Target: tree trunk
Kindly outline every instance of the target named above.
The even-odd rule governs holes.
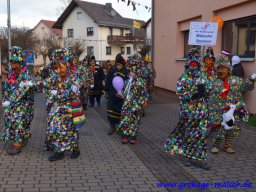
[[[47,54],[43,54],[43,64],[45,67],[46,63]]]

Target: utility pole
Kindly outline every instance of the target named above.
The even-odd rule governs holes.
[[[8,32],[8,53],[9,57],[8,62],[9,71],[11,71],[10,61],[11,57],[11,51],[10,53],[11,45],[11,20],[10,5],[10,0],[7,0],[7,6],[8,16],[7,20]]]

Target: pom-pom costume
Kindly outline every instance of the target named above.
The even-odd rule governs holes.
[[[89,99],[89,93],[90,89],[93,84],[94,80],[93,78],[93,74],[91,68],[89,64],[90,60],[90,57],[88,56],[86,56],[82,62],[81,66],[80,64],[79,66],[78,75],[79,79],[82,79],[82,81],[80,81],[80,87],[81,85],[80,92],[80,97],[82,105],[84,110],[86,110],[88,101]]]
[[[49,157],[49,160],[52,161],[63,159],[65,151],[73,151],[72,154],[76,153],[80,154],[79,149],[79,138],[78,131],[80,127],[76,124],[77,120],[79,126],[79,121],[83,122],[85,118],[82,111],[78,109],[78,111],[73,111],[76,109],[73,104],[77,103],[77,107],[80,103],[79,96],[79,81],[78,77],[74,74],[70,75],[69,57],[69,51],[65,49],[56,49],[53,54],[59,55],[57,59],[59,63],[57,71],[58,71],[58,74],[39,82],[35,85],[35,89],[44,91],[49,93],[48,103],[49,102],[51,107],[48,114],[47,126],[46,139],[46,148],[55,152],[54,156]],[[79,119],[75,120],[77,116],[83,117]]]
[[[30,125],[33,118],[33,111],[34,95],[30,88],[29,83],[32,83],[32,79],[26,66],[25,60],[22,49],[17,46],[11,47],[11,57],[10,61],[12,66],[12,71],[6,80],[3,90],[3,103],[8,102],[10,103],[9,106],[4,106],[4,120],[5,130],[1,138],[3,141],[13,140],[16,147],[19,146],[17,151],[7,150],[7,154],[13,155],[21,152],[20,148],[26,144],[31,135],[30,129]],[[17,65],[18,62],[20,65],[20,70],[16,70],[12,65]]]
[[[215,62],[214,52],[213,51],[211,47],[208,47],[204,56],[202,64],[201,75],[203,79],[207,81],[207,83],[208,83],[212,84],[217,78],[217,70],[214,62]]]
[[[178,80],[176,88],[176,93],[180,100],[180,113],[179,120],[177,126],[173,129],[168,137],[165,142],[164,149],[168,154],[173,155],[180,155],[187,158],[191,159],[200,160],[206,160],[207,152],[207,105],[205,99],[205,95],[212,89],[206,84],[201,84],[200,79],[200,63],[199,65],[200,50],[197,48],[192,48],[189,52],[185,67],[185,72]]]
[[[215,146],[212,152],[217,154],[218,150],[215,148],[220,145],[221,139],[225,137],[224,150],[228,153],[234,153],[233,144],[234,136],[239,134],[240,130],[238,123],[241,120],[247,122],[249,117],[249,113],[243,100],[243,94],[248,91],[254,89],[254,80],[249,78],[244,81],[241,78],[230,75],[231,67],[230,61],[228,57],[224,55],[219,55],[216,59],[216,63],[218,67],[218,78],[214,81],[213,88],[210,94],[209,102],[209,125],[213,132],[213,137]],[[225,130],[221,123],[223,121],[222,117],[223,113],[227,112],[232,104],[237,106],[234,113],[235,121],[233,127],[233,129]],[[223,73],[223,67],[227,72]]]
[[[136,143],[136,138],[138,134],[140,124],[141,116],[141,110],[143,109],[143,105],[147,102],[148,98],[148,95],[145,89],[145,81],[144,79],[140,77],[140,67],[136,66],[138,62],[136,60],[132,60],[131,68],[129,70],[135,74],[136,74],[136,76],[129,79],[124,92],[124,96],[125,98],[121,113],[121,121],[119,125],[120,132],[123,137],[122,143],[126,143],[130,139],[131,144],[132,143]]]
[[[146,84],[148,95],[149,93],[149,100],[151,100],[154,92],[154,81],[156,77],[156,72],[151,63],[150,64],[149,63],[147,67],[149,72],[149,73],[147,81],[147,86]]]

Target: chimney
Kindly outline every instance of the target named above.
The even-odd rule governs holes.
[[[105,9],[110,15],[111,13],[112,7],[112,3],[106,3],[105,5]]]

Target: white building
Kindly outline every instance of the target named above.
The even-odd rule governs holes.
[[[144,28],[146,31],[146,44],[151,46],[151,49],[149,53],[150,58],[152,58],[152,48],[153,50],[152,45],[152,23],[151,18],[140,28]]]
[[[35,65],[38,66],[42,65],[45,63],[43,62],[49,63],[49,59],[48,57],[44,58],[47,60],[45,62],[42,53],[45,49],[46,52],[48,48],[47,45],[49,46],[50,42],[48,41],[55,41],[59,46],[59,47],[63,46],[62,39],[62,30],[60,29],[55,29],[51,27],[54,25],[55,21],[43,20],[42,20],[34,27],[33,31],[33,35],[42,41],[45,40],[45,43],[41,42],[40,47],[37,47],[37,50],[34,50],[35,54]]]
[[[126,58],[130,55],[137,53],[138,44],[144,43],[145,33],[144,29],[133,29],[133,19],[124,18],[113,9],[111,3],[106,3],[105,5],[87,2],[83,1],[79,1],[73,0],[62,14],[55,23],[53,27],[61,29],[63,30],[64,47],[69,47],[71,42],[79,41],[83,42],[85,51],[80,57],[81,59],[86,55],[94,55],[98,61],[114,60],[116,55],[119,53],[123,54],[124,58]],[[138,21],[143,24],[143,21]]]

